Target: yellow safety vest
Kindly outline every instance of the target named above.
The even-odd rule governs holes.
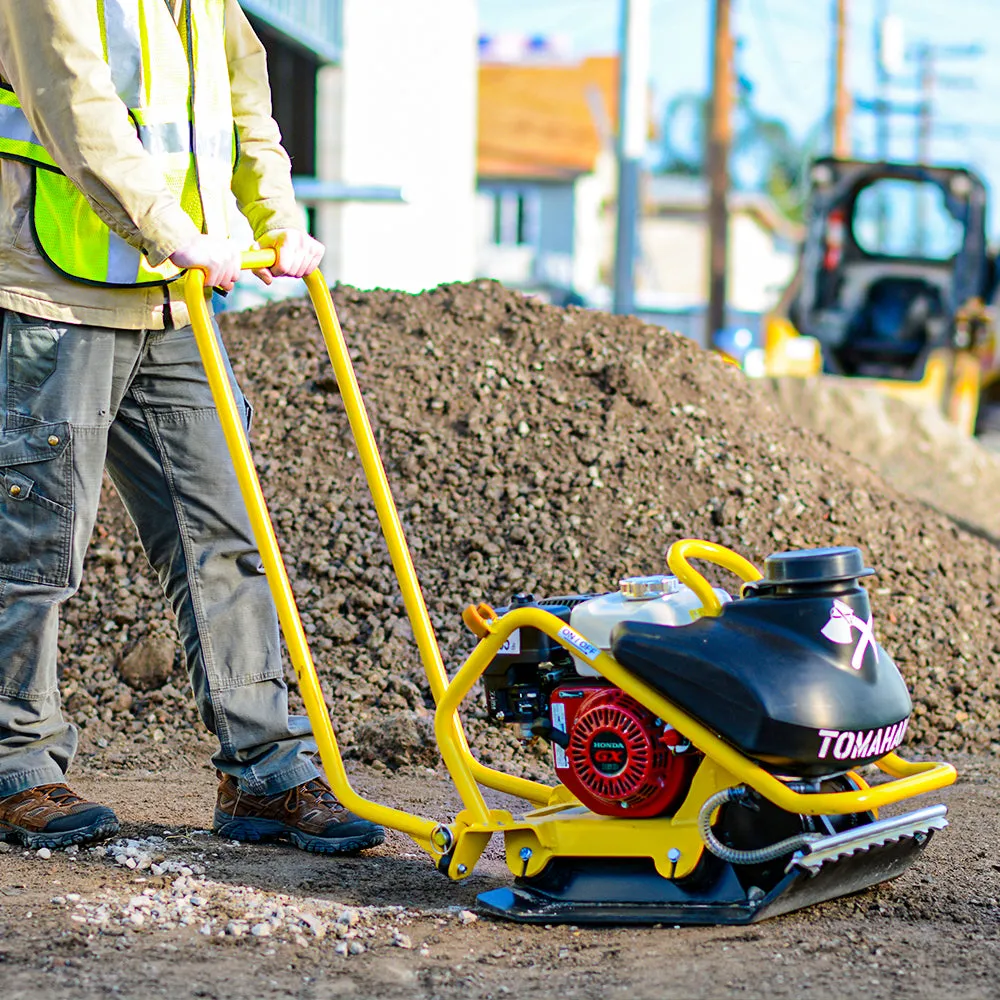
[[[204,233],[228,235],[227,215],[235,153],[235,135],[225,42],[225,0],[183,0],[180,22],[176,24],[165,0],[90,0],[96,4],[104,50],[116,91],[133,123],[143,147],[161,169],[168,186],[192,220]],[[105,287],[137,287],[169,283],[181,272],[169,261],[152,268],[143,254],[109,229],[70,180],[64,175],[33,132],[11,87],[0,84],[0,158],[16,159],[33,166],[32,227],[37,249],[53,268],[68,278]]]

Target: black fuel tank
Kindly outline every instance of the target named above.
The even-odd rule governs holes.
[[[877,759],[902,743],[912,706],[906,686],[895,664],[875,640],[869,598],[859,579],[871,574],[856,547],[781,552],[766,559],[764,579],[744,587],[743,597],[725,606],[721,615],[680,627],[621,622],[612,633],[612,650],[617,661],[746,754],[776,773],[810,777],[838,772]]]

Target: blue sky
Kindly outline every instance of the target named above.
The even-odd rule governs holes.
[[[938,88],[935,105],[937,132],[932,138],[932,158],[940,162],[961,163],[979,171],[991,185],[992,237],[1000,237],[1000,76],[1000,0],[889,0],[889,11],[901,19],[907,47],[929,41],[937,45],[981,44],[985,52],[976,58],[941,60],[938,67],[941,76],[970,77],[973,89]],[[803,135],[826,113],[829,99],[830,0],[734,0],[734,32],[740,40],[739,71],[753,83],[758,110],[785,119],[799,136]],[[483,33],[514,32],[568,35],[575,56],[613,52],[617,44],[618,0],[479,0],[480,26]],[[709,0],[652,0],[652,79],[658,114],[671,97],[684,91],[704,91],[708,78]],[[848,76],[853,94],[871,98],[874,85],[873,34],[874,0],[849,0]],[[914,157],[914,120],[897,117],[892,124],[891,154],[903,160]],[[857,110],[853,118],[854,153],[860,157],[875,155],[872,115]],[[918,94],[905,78],[915,79],[915,65],[909,62],[890,92],[893,99],[912,105]]]

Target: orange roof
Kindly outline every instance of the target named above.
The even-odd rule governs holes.
[[[572,65],[485,64],[479,67],[479,93],[478,175],[490,177],[557,177],[593,172],[603,143],[617,132],[618,102],[618,58],[613,56],[589,58]]]

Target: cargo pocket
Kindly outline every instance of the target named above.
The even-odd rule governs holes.
[[[57,422],[9,430],[0,435],[0,578],[55,587],[65,587],[69,580],[74,516],[71,429],[68,422]]]
[[[7,382],[35,388],[41,387],[56,369],[60,340],[64,329],[37,319],[10,312],[6,321],[7,349]]]

